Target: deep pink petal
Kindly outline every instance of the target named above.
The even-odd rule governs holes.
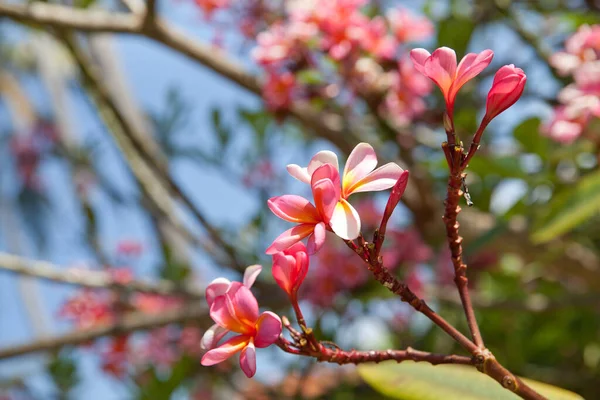
[[[230,331],[222,327],[217,324],[215,324],[208,329],[204,334],[201,340],[200,344],[201,350],[209,350],[215,348],[220,340]]]
[[[307,170],[307,168],[303,168],[296,164],[290,164],[286,166],[288,173],[293,177],[298,180],[305,183],[310,184],[310,175]]]
[[[226,295],[226,298],[231,301],[229,305],[237,319],[245,325],[252,327],[256,322],[258,318],[258,303],[255,297],[247,287],[237,282],[234,282]],[[239,333],[245,333],[249,331],[247,330]],[[238,283],[238,285],[234,284]]]
[[[457,63],[455,51],[447,47],[442,47],[435,50],[425,63],[425,74],[435,82],[441,90],[447,102],[449,99],[449,93],[450,87],[456,76]]]
[[[491,88],[488,94],[486,106],[486,114],[484,117],[485,124],[486,123],[515,103],[519,99],[523,92],[526,81],[526,76],[522,69],[513,67],[515,65],[508,65],[501,68],[497,73]]]
[[[244,273],[243,280],[243,285],[247,287],[247,288],[251,288],[258,276],[262,270],[262,266],[258,264],[254,265],[252,265],[246,268]]]
[[[333,212],[335,205],[340,197],[339,174],[330,164],[325,164],[318,168],[313,174],[311,186],[316,207],[321,217],[320,221],[328,222]],[[329,178],[332,173],[333,175],[333,179]]]
[[[255,347],[251,339],[246,347],[244,347],[240,355],[240,366],[242,370],[248,378],[252,378],[256,372],[256,352]]]
[[[431,55],[428,51],[422,48],[417,48],[410,51],[410,57],[416,70],[423,74],[423,75],[427,75],[425,71],[425,64],[427,60]]]
[[[335,210],[331,219],[330,225],[333,231],[341,238],[347,240],[353,240],[359,236],[361,228],[361,223],[359,215],[355,209],[345,200],[341,199],[339,203],[337,203]]]
[[[284,250],[288,248],[304,238],[312,234],[315,228],[315,224],[301,224],[294,227],[284,232],[274,240],[272,244],[267,248],[266,253],[268,255],[272,255],[276,253]]]
[[[401,167],[394,163],[388,163],[378,168],[362,179],[354,184],[349,190],[348,195],[353,193],[373,191],[379,191],[388,189],[394,186],[404,171]]]
[[[308,175],[312,177],[312,174],[321,166],[325,164],[331,164],[336,170],[340,170],[339,169],[338,159],[336,154],[330,151],[321,151],[316,154],[310,161],[307,168]]]
[[[286,293],[291,294],[293,286],[292,280],[293,270],[295,266],[295,258],[291,255],[287,255],[282,252],[273,255],[273,259],[272,274],[276,282]]]
[[[231,304],[231,300],[224,295],[216,298],[210,308],[210,316],[218,325],[228,330],[239,333],[248,333],[249,329],[237,316]]]
[[[261,314],[257,323],[257,332],[253,343],[259,348],[264,348],[276,342],[282,331],[282,323],[278,315],[268,311]]]
[[[375,169],[377,162],[377,158],[373,147],[367,143],[359,143],[352,151],[347,160],[344,170],[342,186],[342,197],[347,198],[350,193],[350,189],[359,181],[364,178]]]
[[[220,346],[216,348],[209,351],[202,357],[201,364],[205,366],[209,366],[217,364],[227,359],[241,350],[246,347],[250,339],[250,337],[243,335],[239,335],[232,338],[225,342]]]
[[[228,279],[224,278],[217,278],[210,283],[207,287],[205,291],[205,295],[209,308],[211,307],[214,300],[216,298],[219,296],[224,295],[227,290],[228,290],[231,283]]]
[[[336,190],[336,196],[339,196],[340,192],[340,177],[339,172],[337,168],[331,164],[323,164],[314,171],[311,177],[311,185],[322,180],[330,180]]]
[[[313,234],[309,237],[307,245],[307,250],[308,254],[314,254],[320,250],[323,245],[325,241],[326,235],[326,226],[324,223],[320,223],[315,225]]]
[[[488,49],[477,54],[475,53],[469,53],[462,59],[458,66],[456,74],[456,78],[452,85],[451,96],[455,96],[461,87],[467,82],[472,79],[480,73],[491,63],[493,56],[493,51]]]
[[[274,197],[268,200],[268,206],[274,214],[280,218],[290,222],[299,223],[317,223],[320,219],[319,215],[315,207],[306,199],[300,196],[294,195],[284,195],[282,196]]]
[[[299,290],[298,289],[304,280],[308,271],[309,265],[309,259],[308,254],[306,249],[303,251],[295,253],[296,273],[294,288],[295,290]]]

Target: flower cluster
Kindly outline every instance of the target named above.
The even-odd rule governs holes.
[[[365,0],[336,0],[332,1],[314,0],[289,2],[285,18],[271,25],[257,36],[257,45],[252,54],[254,58],[268,72],[263,94],[268,108],[275,111],[287,109],[294,100],[309,100],[315,95],[324,98],[338,97],[342,100],[344,92],[351,101],[358,94],[370,101],[373,97],[383,113],[398,124],[406,124],[425,110],[422,97],[431,90],[401,53],[405,43],[425,39],[433,33],[433,26],[428,19],[416,16],[404,9],[396,8],[389,10],[386,16],[369,17],[361,11]]]
[[[565,42],[565,50],[554,54],[550,60],[551,65],[555,67],[562,76],[572,76],[574,82],[563,89],[557,97],[561,104],[554,111],[554,115],[551,121],[544,127],[544,131],[548,136],[561,143],[570,143],[582,135],[593,120],[600,118],[600,25],[589,26],[584,24],[580,29]]]
[[[130,367],[145,367],[151,365],[164,368],[170,367],[184,355],[200,357],[200,329],[192,325],[181,327],[172,325],[151,330],[134,341],[132,334],[125,334],[112,337],[106,342],[98,342],[95,346],[102,360],[102,369],[108,374],[120,379],[125,377]],[[80,291],[66,301],[59,311],[58,315],[73,322],[77,329],[90,329],[112,324],[128,313],[139,312],[150,314],[158,314],[183,307],[184,299],[177,297],[142,293],[132,294],[126,301],[113,291],[106,289],[88,289]],[[114,282],[120,284],[127,284],[132,278],[131,271],[124,268],[119,268],[111,271]]]
[[[265,253],[272,254],[285,250],[308,236],[308,254],[316,253],[323,245],[326,231],[331,230],[344,240],[353,240],[359,236],[361,229],[361,222],[359,214],[347,200],[353,193],[385,190],[393,187],[403,174],[409,173],[394,163],[388,163],[376,169],[377,159],[374,149],[368,143],[359,143],[350,154],[341,177],[339,171],[337,155],[329,151],[322,151],[316,154],[305,168],[295,164],[287,165],[288,172],[295,178],[311,186],[314,201],[314,205],[308,200],[298,195],[284,195],[269,199],[268,205],[272,212],[283,220],[298,224],[277,237]]]
[[[218,278],[211,282],[206,289],[206,299],[210,309],[210,315],[215,324],[205,332],[201,342],[201,347],[207,351],[202,358],[201,363],[205,366],[210,366],[224,361],[235,354],[240,353],[240,365],[246,376],[251,377],[256,373],[256,348],[262,348],[267,347],[276,342],[282,330],[282,323],[279,317],[273,313],[268,311],[259,315],[258,304],[256,299],[250,290],[261,270],[261,265],[254,265],[247,268],[244,275],[243,283],[230,281],[224,278]],[[220,340],[230,333],[237,334],[219,345]]]
[[[454,132],[453,114],[456,96],[461,87],[480,73],[491,63],[494,53],[490,50],[485,50],[479,53],[469,53],[457,64],[456,53],[452,49],[445,47],[440,47],[431,54],[425,49],[413,49],[410,54],[413,62],[418,71],[432,80],[441,89],[446,105],[446,130]],[[526,77],[523,71],[511,64],[501,67],[495,75],[492,86],[487,97],[486,112],[475,137],[479,137],[491,120],[511,106],[518,100],[523,92],[526,81]]]

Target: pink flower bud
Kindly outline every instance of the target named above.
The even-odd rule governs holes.
[[[523,70],[511,64],[504,66],[497,71],[491,88],[487,96],[486,113],[483,121],[488,122],[514,104],[521,97],[526,81],[526,76]]]
[[[282,252],[277,253],[273,255],[273,276],[279,286],[290,296],[294,296],[305,278],[309,267],[309,259],[305,245],[299,242]]]

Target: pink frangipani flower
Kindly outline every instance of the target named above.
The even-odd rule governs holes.
[[[309,259],[305,245],[300,241],[289,248],[273,255],[273,262],[272,273],[274,278],[277,283],[290,297],[294,298],[300,286],[304,280],[308,271],[309,263]]]
[[[441,90],[445,99],[448,117],[452,118],[456,95],[461,87],[467,82],[476,76],[489,65],[493,57],[493,53],[490,49],[485,50],[480,53],[468,53],[457,66],[456,52],[448,47],[442,47],[437,49],[431,54],[426,50],[421,48],[413,49],[410,53],[411,58],[417,70],[434,81]]]
[[[247,267],[243,284],[239,282],[231,282],[224,278],[218,278],[209,284],[206,290],[206,299],[210,309],[210,316],[217,323],[205,332],[201,342],[201,347],[208,350],[202,358],[201,365],[208,366],[217,364],[240,352],[240,365],[246,376],[253,377],[256,371],[256,348],[264,348],[276,342],[282,330],[282,322],[276,314],[267,311],[259,315],[258,303],[250,289],[261,269],[259,265]],[[219,345],[217,344],[226,334],[231,332],[239,334]]]
[[[287,221],[299,224],[286,231],[276,238],[270,247],[265,251],[271,255],[284,250],[308,236],[308,253],[312,254],[318,251],[322,246],[325,240],[325,232],[331,221],[337,204],[340,199],[339,181],[339,172],[336,176],[337,170],[330,164],[323,164],[314,172],[311,184],[315,206],[303,197],[294,195],[285,195],[272,198],[268,200],[268,206],[275,215]],[[331,229],[335,231],[333,225]]]
[[[523,70],[511,64],[500,68],[495,75],[491,89],[488,93],[486,107],[486,113],[483,119],[482,125],[487,125],[491,120],[511,106],[519,99],[523,92],[526,81],[526,76]]]
[[[354,240],[360,233],[361,226],[359,214],[347,200],[352,193],[386,190],[394,186],[403,171],[396,163],[388,163],[376,169],[377,159],[374,149],[368,143],[360,143],[352,151],[345,166],[342,180],[340,176],[337,156],[331,151],[321,151],[313,157],[305,169],[295,164],[287,165],[288,172],[295,178],[303,182],[311,184],[316,207],[300,196],[287,195],[270,199],[268,203],[271,210],[282,219],[299,224],[278,237],[267,250],[268,255],[284,250],[305,237],[309,236],[308,247],[309,254],[313,254],[320,249],[324,241],[326,228],[330,227],[332,231],[345,240]]]
[[[372,146],[367,143],[359,143],[351,152],[344,169],[342,180],[341,198],[346,199],[353,193],[373,191],[380,191],[388,189],[394,186],[404,170],[396,164],[391,162],[376,169],[377,161],[377,156]],[[339,169],[337,156],[332,151],[320,151],[310,161],[307,167],[303,168],[295,164],[291,164],[287,166],[288,172],[295,178],[305,183],[309,183],[313,174],[318,167],[325,164],[330,164],[337,170]]]

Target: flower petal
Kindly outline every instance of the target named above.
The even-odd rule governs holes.
[[[361,228],[361,223],[359,215],[355,209],[346,200],[342,199],[337,204],[330,222],[330,225],[333,231],[341,238],[347,240],[352,240],[359,236]]]
[[[256,325],[257,332],[253,343],[259,348],[264,348],[276,342],[282,331],[282,323],[280,317],[271,312],[267,311],[261,314]]]
[[[227,298],[229,296],[219,296],[214,301],[210,308],[210,317],[220,326],[228,330],[239,333],[245,333],[249,332],[248,327],[240,321],[237,317],[232,305],[231,300]]]
[[[240,366],[242,370],[248,378],[252,378],[256,372],[256,350],[251,338],[248,344],[242,351],[240,355]]]
[[[427,60],[431,55],[428,51],[422,48],[417,48],[410,51],[410,57],[416,70],[423,74],[423,75],[427,75],[425,71],[425,64]]]
[[[295,258],[291,255],[286,255],[283,251],[273,255],[272,274],[276,282],[286,293],[291,294],[293,286],[293,281],[292,277],[293,271],[295,264]]]
[[[225,297],[229,300],[228,305],[230,307],[230,311],[241,323],[250,327],[254,326],[258,318],[258,313],[259,309],[257,300],[250,290],[245,286],[237,282],[233,282]],[[249,329],[245,329],[242,333],[247,333]]]
[[[340,197],[340,190],[339,173],[329,164],[324,164],[313,173],[311,185],[316,208],[321,216],[320,220],[328,223],[337,202]]]
[[[274,197],[268,200],[268,206],[275,215],[284,220],[296,223],[316,223],[320,221],[320,216],[315,207],[306,199],[300,196],[294,195],[284,195],[282,196]]]
[[[205,291],[205,296],[209,307],[211,307],[214,300],[217,297],[225,294],[231,284],[229,280],[221,277],[214,280],[208,285]]]
[[[301,224],[295,226],[279,235],[267,249],[266,252],[267,255],[272,255],[276,253],[284,250],[288,248],[304,238],[312,234],[315,228],[315,224]]]
[[[466,82],[472,79],[480,73],[491,63],[494,54],[492,50],[487,49],[479,53],[469,53],[461,60],[457,68],[456,78],[452,85],[452,88],[450,96],[453,97]]]
[[[401,167],[394,163],[388,163],[378,168],[362,179],[354,184],[349,190],[348,195],[353,193],[373,191],[379,191],[388,189],[394,186],[400,177],[404,170]]]
[[[435,50],[425,63],[425,74],[435,82],[441,89],[447,102],[449,99],[449,90],[452,83],[455,78],[457,66],[456,53],[451,49],[447,47],[442,47]]]
[[[323,245],[325,241],[326,235],[326,225],[322,222],[314,226],[313,234],[309,238],[307,244],[307,251],[310,255],[314,254],[320,250]]]
[[[217,324],[212,325],[204,334],[201,340],[200,344],[201,350],[209,350],[215,348],[219,341],[230,331],[222,327]]]
[[[312,174],[321,166],[325,164],[331,164],[335,169],[339,171],[339,167],[337,155],[330,151],[324,150],[326,151],[321,151],[315,154],[308,164],[307,170],[309,177],[312,177]]]
[[[247,287],[247,288],[251,288],[255,281],[258,276],[262,270],[262,266],[258,264],[257,264],[247,267],[244,273],[243,280],[243,285]]]
[[[346,199],[350,192],[349,189],[375,169],[377,162],[377,158],[373,147],[367,143],[359,143],[352,151],[347,160],[344,170],[342,186],[342,197]]]
[[[250,339],[250,337],[243,335],[239,335],[232,338],[225,342],[220,346],[209,351],[203,356],[201,360],[201,364],[205,366],[209,366],[217,364],[227,359],[241,350],[246,347]]]
[[[307,170],[307,168],[303,168],[296,164],[289,164],[286,168],[289,174],[296,179],[300,181],[305,183],[310,184],[310,175]]]

